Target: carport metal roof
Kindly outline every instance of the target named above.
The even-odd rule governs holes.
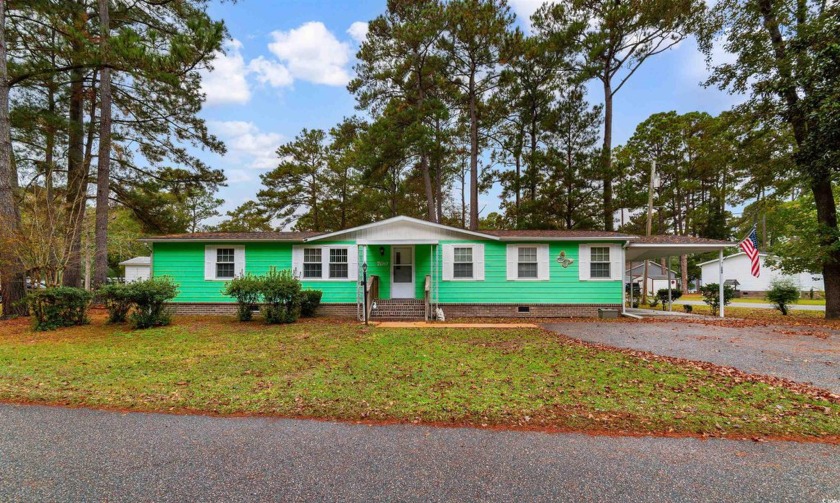
[[[726,241],[687,236],[666,235],[641,237],[629,241],[626,247],[626,261],[637,261],[682,255],[713,252],[719,252],[729,248],[737,246],[737,243]]]

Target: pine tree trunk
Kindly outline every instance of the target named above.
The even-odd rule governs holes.
[[[12,160],[11,131],[9,112],[9,83],[7,65],[7,50],[5,38],[5,0],[0,0],[0,247],[5,250],[14,250],[14,242],[20,230],[20,215],[15,195],[17,187],[17,172]],[[4,253],[0,260],[0,290],[2,294],[2,317],[6,318],[17,315],[26,315],[26,308],[18,303],[25,297],[25,269],[17,253]]]
[[[479,225],[478,176],[478,120],[476,102],[477,99],[475,87],[475,70],[473,69],[470,74],[469,93],[470,145],[470,219],[469,228],[472,230],[478,230]]]
[[[604,98],[605,102],[604,115],[604,131],[602,157],[603,207],[604,227],[606,231],[614,231],[613,212],[613,197],[612,178],[611,174],[612,170],[611,148],[612,136],[613,102],[612,90],[610,82],[607,77],[604,81]]]
[[[71,70],[69,117],[67,186],[66,203],[68,234],[68,254],[64,270],[62,282],[64,286],[82,287],[81,229],[83,225],[87,194],[87,182],[88,174],[85,169],[84,156],[84,119],[83,114],[84,98],[83,75],[81,70]]]
[[[106,283],[108,268],[107,232],[108,228],[111,139],[111,93],[110,70],[107,66],[108,41],[110,27],[108,5],[108,0],[98,0],[101,30],[100,49],[104,63],[100,72],[100,127],[97,174],[97,187],[95,225],[95,245],[93,285],[94,289]]]

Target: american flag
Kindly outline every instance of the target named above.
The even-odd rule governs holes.
[[[749,235],[739,244],[740,248],[744,251],[751,261],[751,274],[755,277],[759,277],[760,273],[760,263],[758,247],[758,240],[755,226],[753,227]]]

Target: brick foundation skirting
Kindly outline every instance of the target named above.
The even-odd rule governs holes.
[[[237,303],[170,303],[169,305],[173,307],[175,315],[226,315],[235,316],[237,313]],[[346,303],[344,304],[321,304],[318,309],[317,314],[329,316],[350,317],[355,317],[357,307],[355,303]]]
[[[621,304],[475,304],[460,303],[456,304],[439,304],[447,318],[541,318],[564,317],[598,317],[598,308],[613,309],[621,309]],[[233,303],[171,303],[176,315],[236,315],[237,304]],[[320,305],[317,312],[320,315],[354,318],[357,313],[357,307],[355,303],[331,303]],[[528,307],[530,312],[519,312],[519,307]]]
[[[598,317],[598,308],[621,310],[621,304],[502,304],[440,304],[439,306],[443,311],[446,318],[469,318],[473,317],[480,318],[484,317],[491,318],[533,318]],[[519,312],[520,307],[527,307],[529,312]]]

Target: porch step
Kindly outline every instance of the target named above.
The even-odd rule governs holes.
[[[371,318],[386,319],[423,319],[425,316],[425,305],[423,300],[417,299],[390,299],[386,300],[380,299],[376,301],[376,309],[371,310]]]

